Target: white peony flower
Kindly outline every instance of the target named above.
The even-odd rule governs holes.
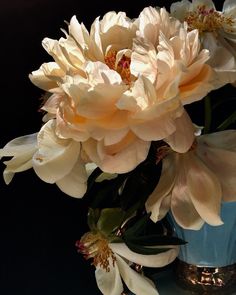
[[[137,295],[157,295],[159,294],[153,282],[141,274],[138,273],[130,267],[132,263],[135,263],[143,266],[152,267],[162,267],[174,261],[178,254],[178,247],[173,247],[165,252],[155,255],[144,255],[133,252],[123,243],[110,243],[99,233],[92,233],[90,232],[85,234],[77,244],[79,251],[83,253],[86,259],[93,258],[93,264],[96,268],[95,274],[98,287],[103,295],[121,295],[124,289],[123,289],[122,279],[130,291]]]
[[[220,87],[227,83],[232,83],[236,81],[236,2],[233,0],[226,0],[224,3],[222,12],[216,10],[214,3],[210,0],[196,0],[191,2],[187,0],[182,0],[182,1],[171,4],[171,11],[172,15],[179,19],[188,23],[189,30],[199,29],[201,42],[203,48],[209,49],[211,56],[207,63],[215,70],[217,75],[215,83],[215,87]]]
[[[14,157],[11,159],[3,163],[7,166],[4,172],[4,180],[8,185],[16,172],[20,172],[28,169],[33,168],[37,175],[44,181],[48,183],[56,183],[61,190],[70,196],[75,197],[81,197],[85,194],[87,187],[87,180],[88,176],[96,167],[96,165],[89,163],[86,164],[81,157],[81,147],[79,143],[70,139],[62,139],[57,137],[55,133],[55,120],[50,120],[44,125],[38,133],[17,138],[9,142],[4,148],[0,150],[0,157]]]
[[[56,133],[59,138],[72,139],[82,143],[85,151],[94,162],[106,172],[117,173],[130,171],[146,158],[151,141],[165,139],[175,151],[186,152],[192,144],[194,129],[191,121],[183,108],[183,104],[201,99],[212,87],[210,83],[211,73],[210,67],[205,64],[208,57],[208,51],[199,51],[199,41],[196,31],[188,33],[186,28],[179,21],[175,20],[163,9],[159,11],[150,7],[143,10],[138,19],[132,21],[123,13],[108,12],[100,21],[98,17],[92,25],[90,32],[73,17],[69,25],[69,33],[58,41],[47,38],[43,40],[43,46],[53,58],[55,62],[43,64],[39,70],[32,73],[29,77],[33,83],[52,94],[44,104],[43,109],[48,113],[43,119],[56,118]],[[126,153],[137,155],[137,147],[139,147],[138,157],[134,156],[121,167],[115,163],[111,166],[111,161],[121,161]],[[92,149],[95,154],[91,154]]]
[[[143,9],[139,17],[140,20],[137,35],[141,38],[135,41],[135,46],[131,56],[131,73],[135,75],[141,73],[153,83],[156,89],[158,97],[162,100],[166,100],[171,97],[179,96],[183,104],[187,104],[201,99],[209,92],[213,89],[211,81],[213,77],[211,68],[206,63],[210,56],[208,50],[201,50],[199,38],[197,29],[190,32],[188,32],[186,24],[182,24],[176,19],[170,16],[168,12],[163,8],[158,10],[151,7]]]
[[[196,146],[185,154],[171,153],[164,158],[161,176],[160,180],[157,186],[146,202],[146,207],[147,211],[152,213],[150,218],[155,222],[163,218],[170,209],[177,223],[184,228],[191,229],[199,229],[206,222],[211,225],[218,225],[222,224],[220,217],[220,209],[221,201],[235,201],[236,191],[236,175],[235,171],[236,163],[236,130],[229,130],[201,136],[196,138]]]

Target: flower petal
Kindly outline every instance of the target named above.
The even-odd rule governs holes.
[[[162,267],[167,265],[174,261],[178,254],[178,247],[169,246],[173,249],[171,249],[162,253],[154,255],[144,255],[136,253],[132,251],[127,247],[125,243],[112,243],[109,245],[113,252],[127,259],[132,262],[136,263],[143,266],[150,267]]]
[[[13,158],[4,162],[5,165],[7,166],[3,174],[5,183],[8,184],[10,183],[13,177],[15,172],[21,172],[29,169],[32,168],[32,158],[34,154],[37,150],[37,133],[33,133],[35,134],[32,134],[16,138],[12,140],[8,143],[5,145],[3,149],[0,149],[0,159],[3,157],[13,157]]]
[[[108,271],[108,272],[99,266],[96,267],[95,275],[98,287],[102,294],[107,295],[120,295],[123,291],[123,286],[120,275],[118,267],[116,262],[114,263],[114,267],[112,261],[110,261],[110,271]]]
[[[76,142],[72,140],[67,140],[58,138],[55,133],[55,120],[50,120],[42,127],[38,135],[38,150],[35,154],[33,158],[33,167],[37,175],[44,181],[49,183],[53,183],[61,179],[70,173],[76,162],[78,158],[80,151],[80,143]]]
[[[180,153],[184,153],[188,151],[192,144],[195,138],[194,131],[195,133],[195,128],[189,116],[185,110],[182,115],[178,118],[176,118],[175,123],[176,131],[172,134],[166,138],[164,140],[170,145],[173,150],[178,152]]]
[[[228,130],[224,131],[205,135],[198,137],[198,143],[197,154],[204,163],[218,178],[221,184],[222,190],[222,197],[224,201],[236,201],[236,169],[235,171],[236,163],[236,130]]]
[[[176,172],[176,161],[175,154],[170,154],[163,159],[162,164],[162,170],[160,179],[156,187],[149,197],[148,198],[145,205],[147,212],[151,212],[151,216],[150,217],[153,222],[156,222],[164,217],[168,211],[170,207],[170,199],[169,197],[174,184]]]
[[[71,172],[61,179],[56,182],[57,185],[60,189],[62,191],[68,195],[72,197],[79,198],[83,197],[87,189],[87,182],[88,176],[85,168],[85,164],[81,161],[78,160],[71,171]]]
[[[189,196],[198,213],[204,221],[211,225],[219,225],[223,224],[219,214],[222,195],[221,187],[220,183],[218,179],[196,156],[193,152],[189,152],[188,154],[184,155],[183,162],[186,175],[186,182],[189,189]]]
[[[104,172],[113,173],[125,173],[132,170],[139,164],[146,159],[150,146],[150,142],[144,141],[134,137],[132,134],[128,134],[121,142],[109,146],[105,146],[103,141],[98,142],[91,139],[83,143],[83,147],[85,151],[91,160],[99,166]]]
[[[135,271],[129,267],[129,266],[119,255],[115,255],[116,257],[116,263],[119,269],[120,274],[125,283],[130,291],[137,295],[157,295],[159,294],[156,289],[154,283],[149,279],[139,274]]]
[[[187,229],[197,230],[201,228],[204,222],[198,213],[194,206],[190,197],[189,190],[186,181],[186,174],[185,170],[183,166],[183,162],[182,158],[177,167],[178,174],[176,178],[175,184],[172,192],[171,205],[171,210],[174,218],[179,225],[184,228]]]

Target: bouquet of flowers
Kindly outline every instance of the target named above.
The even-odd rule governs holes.
[[[208,94],[223,87],[232,87],[236,80],[236,4],[234,0],[226,0],[221,11],[217,11],[211,0],[184,0],[172,4],[169,12],[163,7],[145,7],[136,19],[129,19],[124,12],[108,12],[102,18],[96,17],[89,32],[73,15],[66,30],[62,30],[65,36],[57,40],[45,38],[41,44],[54,60],[44,64],[37,70],[32,72],[29,77],[34,84],[45,91],[41,108],[43,112],[43,125],[37,133],[16,138],[5,145],[0,151],[0,157],[12,157],[4,161],[6,167],[3,174],[6,185],[10,183],[15,173],[32,168],[44,182],[57,185],[62,192],[74,198],[86,198],[89,204],[87,221],[90,229],[76,243],[79,252],[94,265],[98,287],[104,295],[119,295],[127,288],[135,294],[146,295],[159,294],[154,283],[141,271],[141,267],[162,267],[174,261],[178,254],[179,245],[186,243],[174,235],[166,217],[169,211],[182,228],[199,230],[205,222],[214,226],[221,225],[220,206],[222,201],[236,201],[236,131],[232,129],[236,118],[235,110],[220,122],[212,123],[211,119],[225,104],[235,102],[235,97],[212,97]],[[206,115],[193,118],[192,113],[196,107]]]

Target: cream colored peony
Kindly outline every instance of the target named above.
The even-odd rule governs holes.
[[[88,176],[95,167],[92,163],[85,163],[81,157],[81,144],[71,139],[62,139],[57,137],[55,133],[55,120],[50,120],[44,125],[38,133],[33,134],[17,138],[11,141],[2,149],[0,149],[0,158],[5,157],[13,157],[13,158],[4,162],[6,168],[4,171],[4,180],[8,185],[16,172],[24,171],[28,169],[33,168],[37,175],[44,181],[48,183],[56,183],[61,190],[70,196],[75,197],[82,197],[86,191],[87,187],[87,180]]]
[[[232,83],[236,81],[236,4],[235,0],[226,0],[224,3],[222,12],[216,10],[214,3],[210,0],[195,0],[191,2],[187,0],[183,0],[179,2],[173,3],[171,7],[171,12],[173,16],[188,23],[189,30],[199,29],[203,49],[204,48],[209,49],[211,56],[208,62],[217,73],[215,84],[216,88],[228,83]]]
[[[184,228],[191,229],[199,229],[206,222],[211,225],[221,225],[220,212],[221,201],[235,201],[236,191],[236,174],[235,170],[236,164],[236,130],[229,130],[201,136],[196,138],[196,146],[185,154],[171,153],[164,158],[161,176],[160,180],[157,186],[146,202],[146,210],[151,213],[151,218],[154,222],[163,218],[170,209],[177,223]]]
[[[98,287],[103,295],[121,295],[124,290],[123,282],[131,292],[137,295],[157,295],[159,294],[153,282],[143,275],[131,268],[131,264],[135,263],[139,265],[150,267],[162,267],[167,265],[174,261],[178,254],[178,247],[176,246],[162,253],[154,255],[144,255],[133,252],[123,243],[111,243],[98,233],[96,234],[89,232],[84,235],[78,243],[79,251],[83,253],[86,259],[92,258],[93,260],[92,264],[96,267],[95,275]]]
[[[143,74],[154,84],[158,95],[162,100],[166,100],[171,97],[179,96],[183,104],[187,104],[201,99],[210,91],[213,89],[212,82],[213,77],[211,68],[205,62],[210,58],[209,51],[204,49],[201,51],[199,38],[197,29],[189,32],[186,24],[181,25],[178,20],[170,16],[164,7],[158,10],[151,7],[143,9],[139,17],[140,20],[137,35],[141,38],[139,42],[136,46],[132,55],[131,70],[137,74],[142,71],[143,66],[146,70]]]
[[[150,7],[145,9],[136,20],[132,21],[126,17],[125,13],[108,12],[100,21],[98,17],[92,25],[89,33],[83,24],[79,24],[74,16],[71,20],[69,26],[69,33],[58,41],[47,38],[43,40],[43,46],[56,62],[44,63],[39,69],[31,74],[30,78],[33,83],[52,94],[45,103],[42,109],[48,112],[44,119],[56,118],[56,133],[58,137],[72,139],[81,143],[87,156],[106,172],[124,173],[133,169],[147,157],[151,141],[165,139],[173,149],[179,152],[185,152],[192,145],[194,129],[191,121],[184,109],[182,104],[201,99],[212,87],[210,83],[211,75],[210,67],[204,64],[209,57],[207,50],[200,51],[198,37],[196,31],[188,33],[186,27],[176,20],[172,19],[164,9],[158,10]]]

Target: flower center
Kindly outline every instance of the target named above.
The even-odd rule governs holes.
[[[120,75],[122,79],[125,84],[130,84],[131,82],[131,76],[130,67],[131,59],[125,55],[123,53],[123,55],[117,64],[116,65],[116,61],[117,51],[113,50],[111,50],[106,54],[105,58],[105,62],[108,67],[113,70],[117,71]]]
[[[185,20],[188,24],[189,28],[189,30],[198,29],[200,33],[207,32],[212,32],[216,33],[217,30],[221,28],[225,25],[232,27],[232,26],[234,22],[232,18],[223,16],[222,13],[219,12],[212,8],[211,9],[207,9],[205,5],[197,6],[197,10],[188,13],[186,17],[185,16]],[[233,30],[228,28],[228,32],[232,32]]]
[[[112,251],[109,247],[108,242],[100,233],[96,233],[88,232],[82,236],[81,240],[77,241],[76,243],[76,247],[78,247],[78,252],[82,253],[83,255],[86,260],[91,259],[93,259],[92,265],[97,266],[99,266],[104,269],[108,272],[110,271],[110,265],[109,260],[111,259],[113,267],[116,259],[113,252]]]

